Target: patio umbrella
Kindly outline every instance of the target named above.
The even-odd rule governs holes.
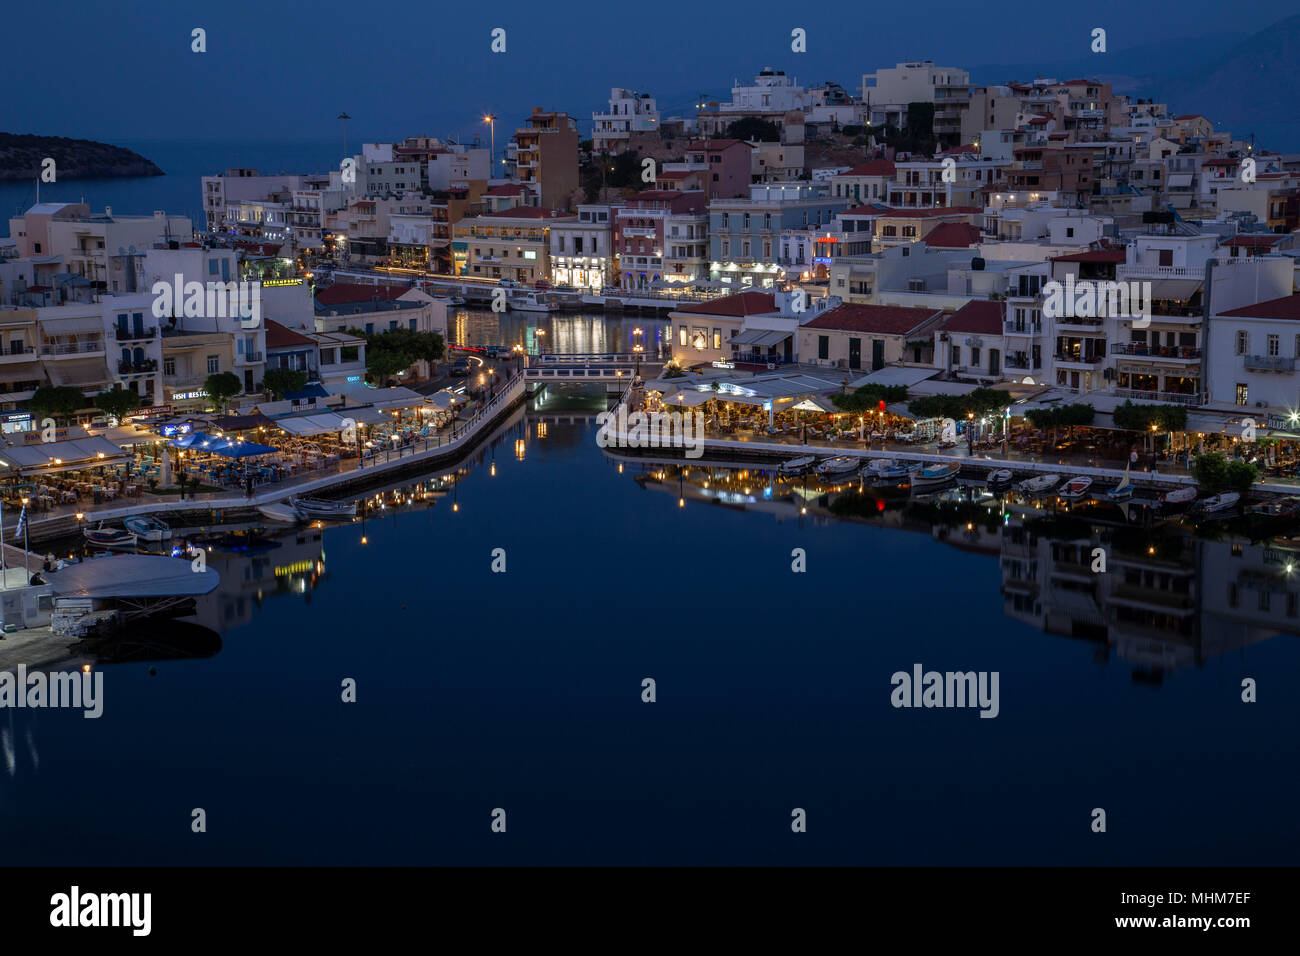
[[[223,442],[215,445],[208,450],[219,456],[229,458],[244,458],[273,453],[280,449],[253,442],[234,442],[223,439]]]

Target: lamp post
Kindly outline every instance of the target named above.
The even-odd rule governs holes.
[[[22,518],[22,522],[24,537],[24,572],[25,580],[30,580],[28,564],[29,554],[29,539],[28,530],[29,522],[25,513],[30,499],[24,496],[21,501],[23,507]]]
[[[491,152],[489,166],[489,179],[493,174],[495,159],[495,138],[494,134],[496,118],[494,114],[486,114],[484,117],[484,122],[488,123],[490,127],[490,132]]]
[[[336,118],[342,121],[343,125],[343,133],[344,157],[347,158],[347,121],[351,119],[350,115],[344,111]]]

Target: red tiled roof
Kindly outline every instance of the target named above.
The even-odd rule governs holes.
[[[903,335],[913,331],[940,313],[932,309],[874,305],[844,304],[831,309],[806,324],[802,328],[809,328],[864,332],[891,335]]]
[[[377,284],[336,282],[331,285],[316,292],[315,300],[322,305],[331,305],[347,303],[369,302],[375,298],[386,300],[396,299],[410,290],[409,287],[386,284]]]
[[[913,209],[887,208],[882,215],[886,218],[928,218],[943,217],[951,215],[979,214],[984,211],[978,207],[960,206],[952,207],[936,207]]]
[[[724,150],[735,145],[742,145],[752,149],[751,144],[735,139],[711,139],[709,140],[692,142],[688,148],[694,150]]]
[[[1056,132],[1048,134],[1048,140],[1064,140],[1068,138],[1070,134],[1067,132]]]
[[[736,294],[713,300],[677,309],[678,312],[695,314],[740,317],[777,312],[777,306],[773,294],[753,291]]]
[[[268,349],[288,347],[299,345],[306,345],[310,346],[315,344],[313,340],[268,318],[265,322],[265,343]]]
[[[485,195],[494,196],[515,196],[523,194],[525,191],[523,186],[518,184],[505,184],[489,187],[486,191]]]
[[[1101,85],[1099,81],[1095,79],[1085,79],[1080,78],[1066,81],[1060,85],[1066,86],[1085,85]]]
[[[893,161],[887,160],[873,160],[852,168],[837,175],[842,176],[894,176],[896,172],[896,167]]]
[[[1243,317],[1271,319],[1300,320],[1300,294],[1295,294],[1279,298],[1231,310],[1220,314],[1225,317]]]
[[[1202,114],[1183,114],[1172,117],[1176,121],[1187,120],[1197,118],[1206,119]]]
[[[1239,164],[1240,160],[1223,157],[1208,159],[1202,163],[1202,167],[1211,166],[1219,166],[1232,167]]]
[[[981,234],[979,229],[968,223],[954,222],[940,224],[921,240],[928,246],[948,248],[967,248],[981,243]]]
[[[672,171],[658,171],[655,178],[661,180],[670,179],[683,179],[696,174],[703,172],[703,170],[676,170]]]
[[[1006,303],[1001,301],[983,300],[972,300],[952,315],[940,325],[941,329],[955,333],[966,333],[996,335],[1002,335]]]
[[[1126,261],[1126,254],[1124,250],[1092,250],[1088,252],[1052,257],[1050,261],[1057,262],[1104,263],[1122,263]]]
[[[868,204],[851,208],[844,211],[839,215],[881,215],[888,211],[888,207],[877,204]]]
[[[1052,116],[1040,115],[1035,115],[1028,120],[1028,123],[1032,125],[1041,125],[1049,122],[1052,120]]]

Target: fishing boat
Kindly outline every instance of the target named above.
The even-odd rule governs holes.
[[[170,537],[171,533],[170,527],[159,519],[146,515],[134,515],[123,518],[123,524],[128,531],[136,535],[138,539],[150,542],[162,541]]]
[[[1061,498],[1068,500],[1076,500],[1084,498],[1088,493],[1093,483],[1093,479],[1085,476],[1077,476],[1066,483],[1058,493]]]
[[[1287,496],[1266,501],[1252,506],[1247,510],[1248,525],[1256,532],[1273,532],[1281,530],[1295,521],[1300,515],[1300,496]]]
[[[1194,486],[1186,486],[1167,493],[1160,497],[1160,504],[1165,511],[1175,511],[1183,509],[1195,502],[1198,489]]]
[[[349,501],[345,502],[301,497],[291,497],[288,502],[301,520],[339,520],[355,518],[356,513],[356,501]]]
[[[290,506],[280,503],[274,503],[259,506],[258,510],[261,515],[268,520],[280,523],[295,523],[298,519],[296,511]]]
[[[794,458],[782,463],[779,467],[779,471],[783,474],[796,474],[801,473],[811,466],[816,463],[816,457],[811,455]]]
[[[836,456],[823,461],[817,468],[817,472],[821,477],[841,476],[857,469],[860,465],[860,459],[847,456]]]
[[[129,531],[118,529],[104,528],[102,524],[98,527],[93,529],[89,528],[85,529],[83,533],[86,540],[90,544],[106,548],[130,547],[135,545],[137,538],[135,534]]]
[[[558,306],[550,297],[542,293],[530,292],[521,292],[507,297],[507,306],[510,311],[539,312],[549,312],[557,310]]]
[[[960,470],[956,464],[942,463],[924,466],[913,475],[911,480],[913,488],[928,487],[943,484],[954,479]]]
[[[869,478],[874,487],[889,487],[910,484],[913,477],[922,470],[923,465],[919,463],[909,463],[903,462],[884,468],[871,471],[864,469],[863,478]]]
[[[1012,484],[1013,474],[1009,469],[998,469],[993,471],[988,475],[987,482],[987,486],[992,490],[1004,489],[1008,487]]]
[[[1021,481],[1017,486],[1018,490],[1027,495],[1034,495],[1043,494],[1053,488],[1062,480],[1062,476],[1055,474],[1045,474]]]
[[[1106,492],[1106,499],[1113,501],[1119,501],[1131,498],[1134,490],[1130,477],[1129,467],[1127,464],[1123,476],[1120,481],[1114,488],[1110,489]]]
[[[1196,510],[1201,516],[1210,516],[1224,513],[1236,507],[1240,500],[1240,494],[1235,492],[1223,492],[1223,493],[1206,498],[1198,502]]]

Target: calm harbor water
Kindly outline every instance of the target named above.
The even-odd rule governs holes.
[[[556,394],[539,415],[522,410],[461,468],[370,497],[364,523],[290,530],[246,553],[214,558],[223,582],[192,623],[138,632],[104,664],[104,715],[8,709],[0,717],[0,845],[9,864],[750,864],[1285,864],[1300,850],[1293,819],[1300,654],[1281,591],[1261,610],[1282,552],[1248,544],[1039,520],[998,502],[878,500],[850,485],[831,496],[751,470],[620,461],[596,448],[590,399]],[[927,668],[1000,672],[1000,713],[891,707],[892,673]],[[1083,554],[1100,540],[1111,558],[1105,583],[1089,579]],[[1241,703],[1242,678],[1258,680],[1259,703]],[[1107,809],[1108,833],[1090,832],[1092,808]],[[807,834],[790,832],[794,807],[808,811]],[[807,573],[791,573],[792,548],[806,549]],[[193,808],[206,810],[208,833],[190,832]],[[506,809],[507,833],[490,832],[492,809]],[[357,702],[341,702],[343,679],[357,681]],[[642,702],[643,678],[656,680],[657,701]],[[505,549],[506,573],[491,571],[495,548]]]

